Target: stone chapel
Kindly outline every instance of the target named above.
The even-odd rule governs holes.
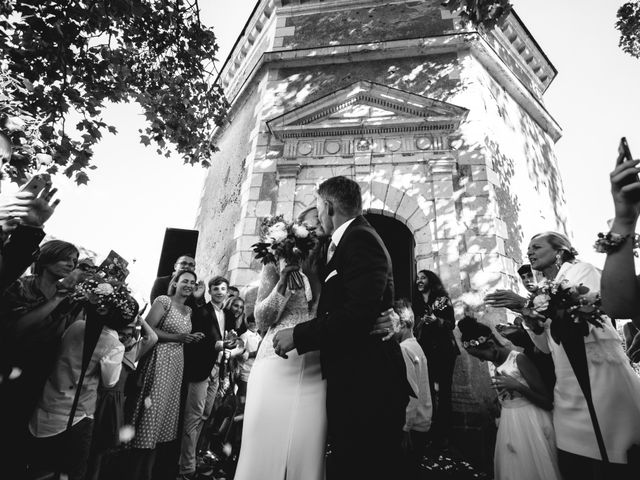
[[[260,268],[251,251],[262,217],[279,213],[292,218],[315,202],[314,187],[330,176],[345,175],[361,184],[366,217],[379,232],[392,256],[397,297],[409,297],[417,269],[437,271],[455,301],[465,292],[518,287],[517,268],[523,262],[526,244],[533,234],[545,230],[567,231],[565,200],[554,149],[562,130],[544,105],[543,94],[558,73],[515,11],[494,31],[480,31],[440,6],[441,0],[259,0],[218,76],[231,106],[226,124],[216,132],[217,152],[206,179],[196,225],[200,233],[197,256],[203,277],[225,273],[233,285],[248,287],[256,284]],[[492,458],[490,405],[495,395],[488,382],[487,368],[463,354],[456,368],[454,408],[457,435],[470,445],[468,455],[480,461]]]

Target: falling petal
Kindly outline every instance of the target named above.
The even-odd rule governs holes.
[[[131,441],[135,435],[135,430],[133,426],[131,425],[125,425],[119,429],[119,438],[120,442],[125,443],[127,443]]]
[[[17,367],[13,367],[9,377],[10,380],[14,380],[20,377],[22,373],[22,371],[21,369]]]
[[[225,443],[222,450],[223,452],[226,456],[230,456],[232,451],[232,447],[230,443]]]

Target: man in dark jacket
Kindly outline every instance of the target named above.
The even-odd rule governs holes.
[[[150,303],[152,304],[157,297],[161,295],[167,295],[170,282],[174,275],[181,271],[188,271],[195,272],[196,264],[194,257],[190,254],[184,254],[177,259],[174,265],[174,272],[170,275],[157,277],[153,285],[150,295]],[[205,292],[204,282],[199,281],[192,295],[187,300],[184,304],[195,310],[195,308],[201,306],[204,302],[204,290]]]
[[[406,408],[411,390],[408,384],[403,357],[398,342],[383,342],[381,338],[370,334],[379,313],[393,304],[393,281],[390,257],[379,236],[362,215],[361,192],[357,183],[344,177],[333,177],[322,183],[317,192],[318,214],[325,232],[332,236],[327,253],[327,264],[322,273],[323,283],[316,318],[276,333],[273,343],[276,353],[286,358],[286,353],[296,348],[299,354],[320,349],[323,376],[327,379],[327,399],[328,431],[331,453],[327,461],[327,476],[328,480],[361,478],[374,479],[396,478],[401,464],[401,445]]]
[[[206,420],[210,416],[219,384],[219,376],[220,358],[224,350],[235,347],[233,341],[225,341],[225,334],[233,329],[235,321],[231,312],[223,310],[223,306],[227,298],[229,282],[225,277],[217,276],[209,281],[209,293],[212,301],[195,309],[192,315],[192,333],[201,332],[205,337],[200,341],[185,345],[185,361],[184,376],[188,385],[187,398],[185,404],[183,432],[179,465],[179,474],[185,478],[191,478],[194,474],[196,466],[196,448],[199,435]]]

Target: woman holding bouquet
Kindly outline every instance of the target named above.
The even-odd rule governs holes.
[[[634,373],[623,351],[619,335],[606,316],[600,318],[601,327],[588,323],[585,329],[584,343],[590,388],[596,415],[609,463],[604,462],[589,411],[587,401],[564,345],[552,327],[553,321],[562,326],[562,318],[548,318],[524,308],[524,317],[532,339],[539,349],[552,354],[557,379],[554,391],[554,420],[561,472],[565,478],[631,478],[628,454],[633,445],[640,443],[640,378]],[[583,285],[593,294],[600,291],[600,273],[593,265],[576,260],[577,253],[565,236],[555,232],[545,232],[532,237],[527,254],[533,269],[542,273],[545,279],[566,287]],[[531,303],[522,297],[519,302],[515,293],[498,292],[487,296],[488,304],[521,310]],[[550,297],[534,294],[533,310],[544,311]]]
[[[427,359],[431,392],[432,397],[435,401],[435,411],[431,433],[432,441],[435,447],[443,448],[447,446],[451,417],[451,394],[453,373],[457,356],[460,352],[453,335],[455,325],[454,310],[449,296],[440,279],[434,272],[427,270],[422,270],[418,272],[414,294],[413,310],[416,321],[415,330],[415,335],[424,352]]]
[[[272,251],[279,250],[278,263],[270,261],[263,266],[254,314],[260,331],[266,332],[257,354],[248,382],[241,450],[235,480],[323,480],[326,433],[326,384],[321,375],[319,351],[299,355],[293,350],[285,361],[275,354],[272,338],[277,331],[310,320],[309,304],[312,300],[310,283],[300,270],[299,263],[308,256],[315,243],[309,231],[302,225],[288,224],[277,218],[263,233]]]

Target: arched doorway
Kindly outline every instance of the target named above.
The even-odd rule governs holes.
[[[377,214],[369,213],[364,215],[369,222],[377,231],[390,254],[393,267],[395,294],[395,299],[404,298],[411,299],[413,286],[415,275],[415,240],[409,228],[401,222],[394,218]]]

